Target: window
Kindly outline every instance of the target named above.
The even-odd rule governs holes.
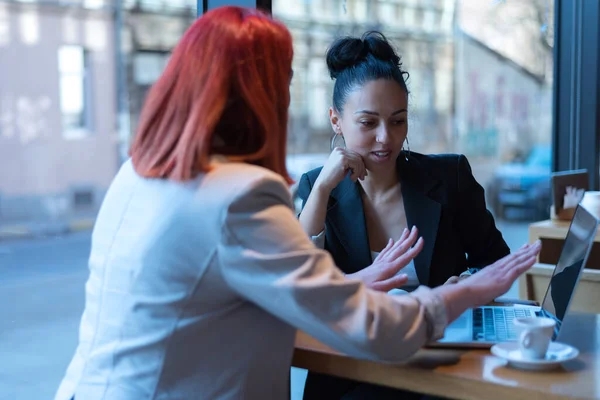
[[[59,63],[60,110],[62,114],[63,132],[64,138],[76,138],[84,136],[89,133],[90,128],[89,101],[89,93],[87,53],[82,46],[61,46],[58,53]]]
[[[313,167],[327,160],[332,132],[328,122],[327,111],[331,103],[333,83],[329,78],[325,63],[326,48],[340,35],[359,35],[371,29],[380,30],[391,40],[402,57],[403,66],[409,73],[409,134],[411,150],[422,153],[463,153],[468,157],[476,177],[486,191],[488,206],[493,212],[513,247],[527,241],[527,226],[530,221],[548,218],[550,201],[550,167],[547,163],[534,171],[528,159],[549,156],[552,133],[553,41],[548,38],[548,32],[553,32],[553,0],[499,1],[467,0],[453,1],[345,0],[338,3],[324,0],[308,2],[309,8],[286,10],[286,0],[273,0],[274,15],[292,28],[295,51],[289,138],[289,164],[293,176],[299,176],[309,165]],[[520,173],[536,175],[535,179],[526,179],[517,187],[504,183],[520,179]]]
[[[146,86],[150,86],[159,78],[167,64],[169,59],[169,53],[163,52],[141,51],[134,55],[133,62],[133,72],[134,82],[139,85]]]

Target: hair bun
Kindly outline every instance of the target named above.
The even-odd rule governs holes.
[[[393,47],[382,33],[375,31],[370,31],[363,35],[362,39],[365,43],[369,53],[373,55],[376,58],[383,61],[389,62],[397,66],[400,66],[400,58]]]
[[[347,69],[359,64],[367,59],[369,55],[380,60],[392,63],[400,67],[400,58],[382,33],[374,31],[370,31],[365,33],[362,38],[352,37],[346,37],[338,39],[334,42],[327,52],[326,60],[330,75],[332,79],[336,79],[340,73]]]
[[[346,69],[349,68],[366,59],[368,52],[368,50],[363,40],[353,37],[344,37],[336,40],[328,50],[327,53],[326,60],[330,75],[332,79],[336,79],[339,74]]]

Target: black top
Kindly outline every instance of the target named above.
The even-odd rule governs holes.
[[[397,163],[408,227],[416,226],[424,240],[423,250],[414,260],[415,269],[420,283],[432,287],[442,285],[449,277],[458,275],[470,268],[482,268],[509,254],[510,250],[495,225],[493,217],[486,207],[483,189],[473,176],[471,168],[465,156],[452,154],[436,155],[424,155],[411,152],[406,161],[404,152],[399,156]],[[330,252],[338,266],[346,273],[352,273],[369,266],[372,262],[360,187],[347,176],[330,194],[326,216],[325,249]],[[322,167],[303,174],[299,183],[298,192],[303,208]]]

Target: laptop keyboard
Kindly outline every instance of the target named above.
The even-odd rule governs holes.
[[[528,309],[514,308],[490,307],[481,307],[473,309],[473,341],[499,342],[516,340],[516,333],[513,321],[516,318],[529,317],[533,315],[532,311]]]

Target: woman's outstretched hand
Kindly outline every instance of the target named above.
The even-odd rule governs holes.
[[[534,265],[542,245],[539,241],[532,244],[527,244],[523,246],[515,252],[497,261],[493,264],[472,275],[467,279],[456,283],[459,285],[468,285],[473,292],[477,295],[477,305],[482,305],[487,304],[508,291],[517,278]]]
[[[541,248],[541,243],[539,242],[525,245],[515,252],[482,269],[478,272],[461,281],[451,285],[444,285],[433,289],[443,297],[445,302],[449,321],[453,320],[468,308],[475,307],[487,304],[508,291],[517,278],[533,266]]]
[[[419,254],[423,247],[423,239],[418,237],[418,231],[415,226],[411,230],[405,229],[400,238],[396,241],[390,239],[386,247],[380,253],[370,266],[362,270],[355,273],[346,275],[349,279],[358,279],[364,282],[366,286],[373,290],[386,291],[403,286],[408,280],[407,274],[398,274],[399,271],[406,266]]]
[[[457,283],[469,277],[471,275],[466,275],[462,276],[451,276],[444,284],[444,285],[453,284]]]

